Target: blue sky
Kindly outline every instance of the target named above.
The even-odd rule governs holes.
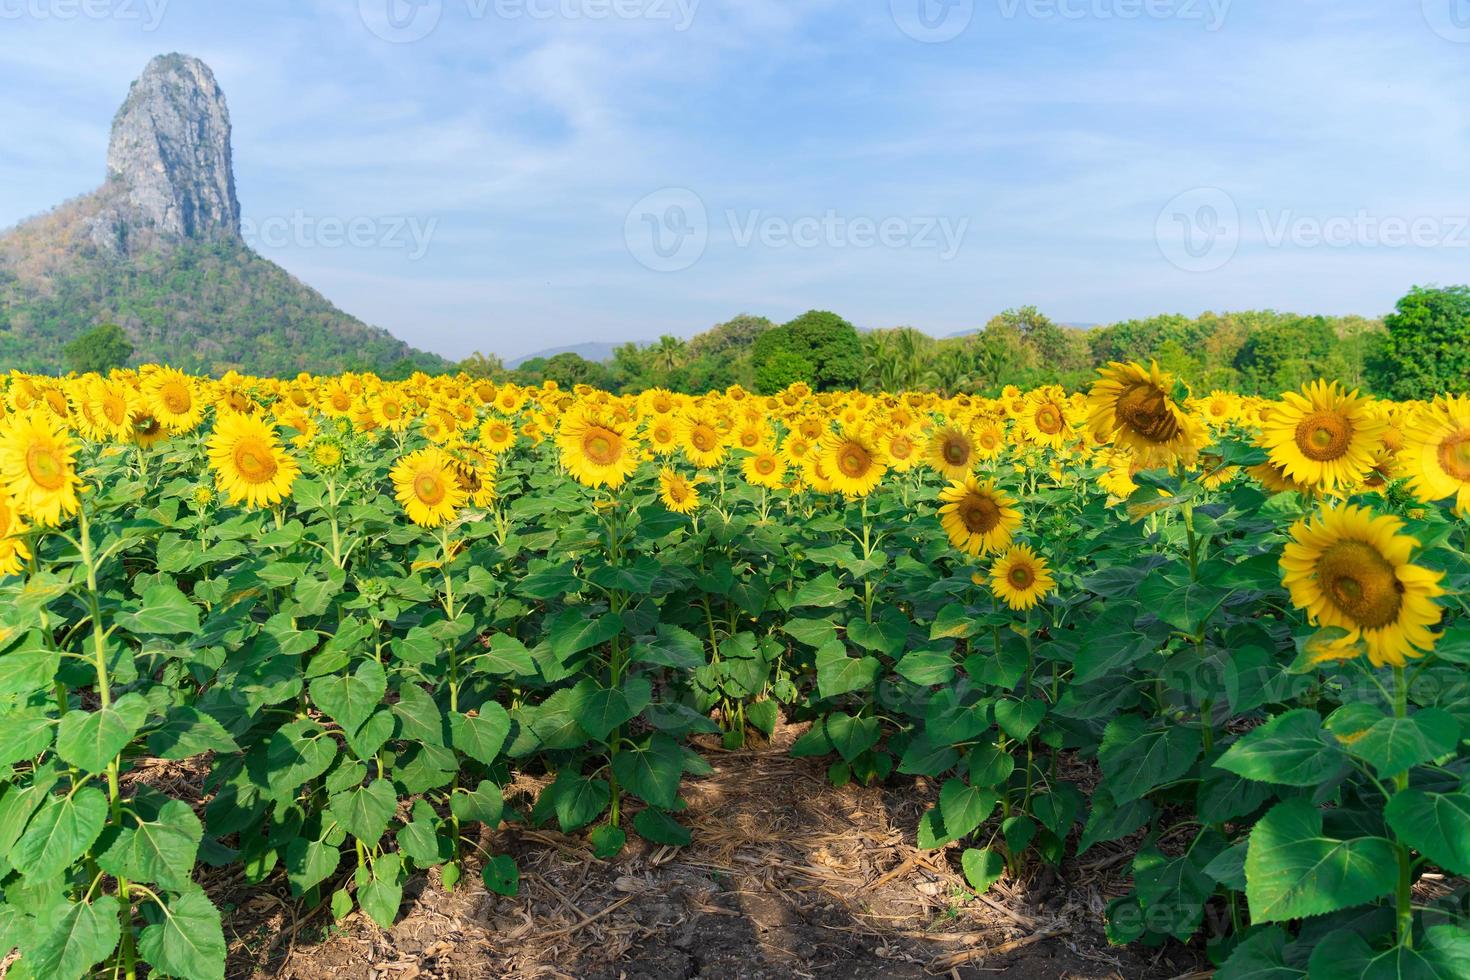
[[[1102,322],[1157,313],[1268,307],[1305,312],[1383,314],[1410,285],[1470,280],[1470,0],[461,0],[0,0],[0,227],[99,184],[111,115],[150,56],[178,49],[211,64],[231,104],[239,195],[258,248],[353,314],[446,356],[493,350],[508,358],[560,344],[689,335],[742,311],[784,320],[810,307],[834,309],[864,328],[911,324],[939,337],[979,326],[1002,308],[1033,303],[1060,321]]]

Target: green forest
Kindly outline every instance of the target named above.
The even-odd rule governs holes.
[[[1033,306],[1007,310],[973,333],[937,340],[910,326],[861,332],[836,313],[814,310],[780,326],[763,317],[742,314],[686,341],[667,334],[653,344],[623,344],[608,362],[591,362],[572,352],[530,360],[508,371],[496,357],[477,354],[459,364],[465,372],[533,384],[549,378],[564,386],[583,382],[619,392],[656,386],[695,394],[736,384],[767,394],[801,380],[820,390],[880,390],[929,389],[949,394],[965,391],[993,395],[1010,383],[1024,389],[1052,383],[1077,391],[1095,378],[1095,369],[1111,361],[1156,361],[1201,392],[1217,388],[1272,397],[1322,376],[1383,397],[1409,398],[1470,388],[1470,286],[1445,288],[1416,287],[1383,319],[1292,314],[1266,310],[1187,316],[1169,314],[1086,329],[1059,325]]]

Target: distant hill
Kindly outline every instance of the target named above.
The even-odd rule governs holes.
[[[53,372],[62,370],[62,346],[103,321],[121,324],[134,345],[134,362],[166,362],[189,370],[219,372],[232,368],[264,375],[367,369],[400,373],[413,367],[443,371],[449,364],[341,311],[319,293],[249,248],[242,239],[232,164],[231,129],[224,97],[209,68],[200,60],[173,53],[153,59],[133,86],[113,122],[104,187],[0,234],[0,367]]]
[[[611,360],[616,349],[620,344],[600,342],[590,342],[574,345],[545,349],[508,361],[506,367],[514,369],[529,361],[540,358],[545,359],[561,353],[573,353],[590,362],[603,362]]]

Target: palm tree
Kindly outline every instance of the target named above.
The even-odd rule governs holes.
[[[683,362],[686,348],[685,342],[671,335],[662,335],[657,344],[653,347],[654,363],[666,373],[671,372]]]

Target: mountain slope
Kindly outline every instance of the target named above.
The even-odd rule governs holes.
[[[365,369],[397,373],[412,367],[440,370],[448,364],[342,312],[320,294],[249,248],[240,236],[240,207],[235,195],[228,110],[210,69],[199,60],[175,54],[156,57],[133,85],[113,124],[104,187],[0,234],[0,368],[60,371],[64,344],[101,322],[117,322],[134,342],[134,362],[159,361],[198,371],[221,372],[230,368],[271,375]]]

